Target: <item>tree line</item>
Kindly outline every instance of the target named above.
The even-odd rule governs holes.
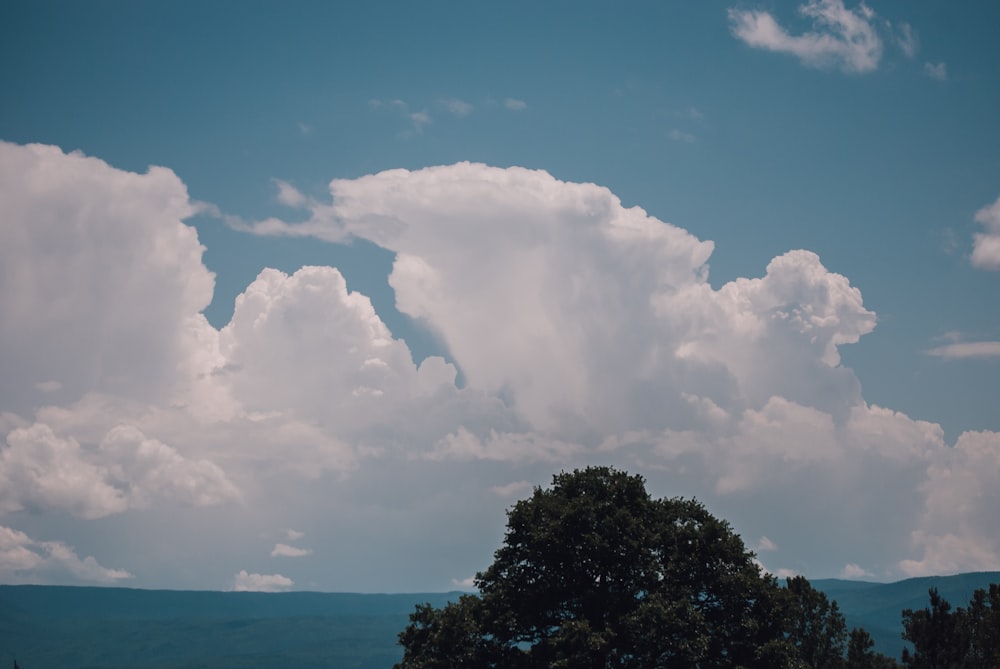
[[[837,604],[799,575],[784,583],[760,569],[754,555],[725,521],[712,516],[696,499],[654,499],[646,492],[644,478],[607,467],[590,467],[554,476],[552,485],[515,504],[508,512],[506,535],[490,566],[474,578],[478,594],[465,595],[443,607],[417,606],[399,639],[405,653],[394,669],[539,669],[543,668],[618,669],[801,669],[1000,669],[1000,586],[976,592],[968,608],[954,609],[932,589],[928,609],[903,611],[904,638],[914,645],[897,661],[873,650],[874,642],[865,629],[849,629]]]

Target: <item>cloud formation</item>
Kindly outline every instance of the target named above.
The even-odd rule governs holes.
[[[942,62],[937,63],[925,62],[923,69],[924,74],[933,79],[940,81],[947,81],[948,76],[946,63]]]
[[[294,580],[280,574],[269,574],[249,573],[245,570],[242,570],[235,575],[232,588],[235,591],[280,592],[291,589],[294,585]]]
[[[730,9],[728,13],[732,34],[750,47],[794,55],[806,66],[821,68],[837,68],[849,73],[865,73],[877,70],[883,51],[883,43],[876,30],[874,12],[863,3],[852,9],[845,8],[843,0],[813,0],[798,7],[798,12],[812,23],[813,30],[797,35],[790,34],[768,11]],[[904,50],[916,48],[908,25],[904,31]]]
[[[296,547],[281,543],[277,543],[271,551],[271,557],[304,557],[312,554],[313,550]]]
[[[373,550],[400,557],[395,570],[440,569],[440,587],[481,567],[481,555],[469,547],[460,565],[415,557],[425,544],[484,541],[484,518],[560,469],[600,462],[644,473],[655,491],[696,494],[748,536],[759,536],[777,571],[870,573],[882,577],[934,570],[1000,566],[1000,528],[989,510],[1000,434],[966,433],[948,445],[939,426],[865,402],[856,376],[841,363],[840,347],[857,342],[877,325],[858,288],[807,250],[791,250],[772,259],[759,275],[714,286],[708,280],[713,243],[622,203],[609,189],[593,184],[564,182],[543,171],[465,163],[332,181],[327,202],[278,186],[282,204],[303,210],[301,223],[274,219],[248,226],[258,234],[307,236],[330,241],[365,239],[395,254],[390,284],[399,310],[434,331],[449,356],[415,361],[407,343],[391,332],[366,296],[351,291],[337,268],[264,269],[236,300],[231,322],[216,330],[201,315],[213,287],[197,236],[182,220],[196,210],[174,173],[157,167],[140,176],[58,148],[0,144],[0,185],[10,206],[0,266],[46,298],[35,315],[13,292],[4,295],[25,319],[0,312],[4,361],[16,361],[0,411],[0,511],[10,523],[68,513],[89,522],[174,512],[193,506],[218,525],[203,552],[210,557],[233,543],[254,546],[275,527],[297,526],[270,550],[273,557],[302,557],[310,550],[293,545],[306,531],[316,552]],[[118,578],[93,561],[88,572],[61,548],[48,549],[11,526],[6,557],[23,581],[56,560],[72,578]],[[310,578],[248,572],[236,561],[220,572],[234,589],[287,589]],[[171,551],[184,528],[136,524],[144,541]],[[59,243],[64,226],[75,234],[72,245]],[[61,285],[77,301],[61,306]],[[138,352],[149,359],[134,367],[126,363]],[[290,568],[306,569],[311,560],[289,560]],[[76,321],[93,335],[75,338]]]
[[[979,268],[989,270],[1000,270],[1000,196],[996,201],[978,210],[975,215],[975,221],[983,226],[984,231],[974,234],[974,247],[971,259],[973,265]]]
[[[91,555],[81,559],[71,547],[59,541],[36,541],[23,532],[0,525],[0,582],[13,584],[26,583],[46,584],[64,582],[67,577],[76,581],[108,585],[133,577],[126,570],[102,567]]]

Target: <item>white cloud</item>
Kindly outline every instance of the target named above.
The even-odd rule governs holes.
[[[821,68],[837,67],[848,73],[865,73],[877,69],[882,53],[883,47],[874,25],[874,12],[862,3],[854,10],[845,8],[843,0],[813,0],[799,7],[799,13],[813,22],[813,30],[799,35],[790,35],[769,12],[729,9],[730,28],[736,37],[751,47],[795,55],[804,65]]]
[[[1000,358],[1000,342],[996,341],[983,341],[981,342],[959,342],[940,346],[927,350],[927,354],[948,359],[981,358]]]
[[[759,540],[756,547],[756,551],[761,552],[765,552],[774,551],[778,550],[778,546],[770,539],[766,536],[762,536]]]
[[[365,239],[395,254],[391,282],[399,311],[428,325],[455,364],[433,356],[416,365],[408,348],[334,267],[304,267],[292,274],[266,269],[239,296],[231,322],[219,332],[200,315],[212,283],[196,236],[180,219],[192,208],[182,184],[162,167],[137,176],[91,161],[50,149],[0,146],[1,187],[15,206],[1,231],[22,252],[19,258],[0,245],[3,273],[12,268],[44,284],[55,273],[78,304],[39,303],[48,320],[4,320],[3,359],[23,361],[13,377],[20,391],[0,398],[0,513],[23,513],[43,524],[58,511],[126,526],[165,556],[184,541],[182,529],[142,522],[200,504],[213,507],[197,514],[227,531],[205,534],[214,554],[257,547],[259,528],[302,522],[317,552],[360,526],[388,528],[376,542],[385,555],[447,532],[463,541],[484,541],[499,497],[521,496],[556,470],[600,461],[643,473],[661,494],[696,494],[747,536],[769,537],[775,564],[793,564],[798,572],[836,574],[847,565],[894,565],[899,572],[994,564],[1000,528],[991,513],[990,436],[947,445],[940,427],[864,402],[855,374],[841,364],[839,346],[856,342],[877,323],[857,288],[806,250],[776,256],[759,275],[713,287],[707,279],[712,243],[621,203],[606,187],[562,182],[544,172],[464,163],[415,171],[395,170],[330,184],[331,200],[283,196],[306,211],[305,223],[270,220],[255,231],[336,240]],[[103,361],[97,374],[81,360],[48,367],[72,343],[68,327],[78,319],[97,333],[72,350]],[[478,554],[463,565],[433,563],[441,587],[483,565]],[[241,572],[235,585],[289,588],[291,578]],[[31,171],[75,175],[57,186],[32,190]],[[359,569],[372,568],[361,554],[372,542],[338,543]],[[138,374],[116,358],[117,348],[149,356]],[[245,545],[237,545],[247,517],[261,520]],[[6,559],[12,564],[36,560],[15,545]],[[62,224],[73,230],[72,245],[57,244]],[[279,542],[277,553],[307,550]],[[76,290],[77,275],[97,291]],[[41,231],[46,243],[23,241]],[[56,283],[43,297],[62,296]]]
[[[923,488],[925,499],[922,519],[911,535],[912,546],[922,554],[919,559],[902,560],[899,567],[909,576],[956,573],[962,571],[987,571],[1000,570],[1000,535],[996,528],[995,509],[1000,508],[1000,491],[994,483],[1000,479],[1000,433],[988,431],[962,433],[953,448],[941,451],[929,466]]]
[[[304,206],[308,202],[308,198],[292,185],[284,181],[278,180],[273,180],[278,188],[278,201],[287,206],[297,208]]]
[[[242,570],[235,575],[232,590],[237,591],[280,592],[288,590],[294,586],[293,580],[280,574],[269,574],[249,573],[245,570]]]
[[[311,555],[313,551],[310,549],[301,548],[281,543],[277,543],[271,551],[271,557],[301,557]]]
[[[948,76],[946,63],[942,62],[937,63],[925,62],[923,69],[924,74],[933,79],[939,81],[943,81],[947,80]]]
[[[453,578],[451,582],[453,586],[463,589],[468,590],[472,590],[476,588],[475,583],[475,577],[473,576],[462,579],[455,579]]]
[[[990,270],[1000,270],[1000,196],[996,201],[978,210],[975,215],[975,221],[983,226],[986,231],[974,234],[974,248],[971,259],[972,264],[978,268]]]
[[[450,113],[458,117],[463,117],[469,115],[474,109],[473,105],[457,98],[447,98],[439,101],[439,103]]]
[[[693,143],[696,139],[694,134],[675,129],[671,129],[668,133],[668,137],[672,140],[687,143]]]
[[[847,563],[840,572],[840,577],[846,579],[863,579],[870,578],[874,575],[855,563]]]
[[[292,529],[286,529],[286,537],[291,541],[297,541],[305,537],[305,533],[303,532]]]
[[[127,491],[130,504],[139,508],[149,506],[155,498],[168,498],[191,506],[208,507],[239,500],[239,491],[222,470],[211,461],[184,458],[176,449],[148,436],[132,425],[118,425],[110,430],[100,443],[100,453],[112,463],[109,467],[110,479]]]
[[[31,426],[13,429],[6,436],[7,446],[0,450],[0,513],[25,509],[32,511],[65,510],[81,518],[92,519],[120,513],[130,508],[146,508],[156,499],[169,499],[196,506],[212,506],[239,499],[239,492],[218,466],[206,460],[193,461],[183,457],[174,449],[154,439],[148,439],[134,426],[120,425],[107,432],[97,448],[84,448],[73,437],[58,437],[49,425],[37,423]]]
[[[493,486],[490,488],[492,492],[501,497],[519,497],[531,492],[533,488],[533,484],[527,481],[516,481],[505,484]]]
[[[68,577],[78,582],[109,584],[134,577],[125,570],[102,567],[92,555],[81,559],[71,547],[59,541],[37,541],[20,531],[0,525],[0,583],[39,583],[62,582]]]
[[[80,517],[92,519],[125,511],[129,506],[126,492],[110,484],[106,479],[107,472],[90,462],[87,454],[73,438],[58,438],[46,424],[36,424],[30,427],[12,430],[6,437],[7,446],[0,451],[0,511],[9,512],[24,509],[35,511],[62,509]]]
[[[0,384],[0,407],[13,411],[34,406],[36,397],[23,390],[45,383],[46,403],[71,401],[90,391],[117,392],[142,400],[163,400],[170,396],[177,366],[187,356],[185,335],[212,298],[214,278],[201,262],[202,251],[196,232],[181,221],[195,212],[183,183],[167,168],[151,167],[142,175],[116,170],[100,160],[46,146],[0,143],[0,198],[4,203],[4,223],[0,228],[0,334],[5,362],[4,383]]]
[[[514,98],[506,98],[504,101],[504,105],[508,110],[515,111],[522,111],[527,108],[527,104],[522,100]]]

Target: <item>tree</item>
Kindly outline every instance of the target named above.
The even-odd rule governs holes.
[[[968,609],[959,608],[953,611],[951,606],[933,587],[929,592],[930,606],[916,611],[908,609],[903,611],[904,639],[911,641],[914,647],[912,652],[908,649],[904,649],[902,658],[904,666],[914,669],[995,669],[1000,666],[1000,584],[991,584],[989,590],[979,589],[974,592]]]
[[[874,641],[868,632],[862,628],[853,628],[850,633],[847,648],[845,669],[897,669],[899,666],[895,660],[882,654],[873,651]]]
[[[651,499],[642,478],[602,466],[555,475],[551,488],[539,489],[508,511],[507,532],[491,566],[474,579],[481,595],[470,595],[442,609],[418,607],[400,638],[405,653],[399,669],[450,667],[561,667],[641,669],[674,668],[799,667],[796,648],[786,633],[787,596],[773,577],[762,573],[743,543],[726,522],[715,518],[695,499]]]
[[[790,603],[788,619],[788,636],[797,649],[799,658],[811,669],[840,669],[843,665],[844,650],[847,634],[845,620],[836,602],[830,602],[824,593],[813,588],[807,579],[801,576],[786,579],[786,589]]]

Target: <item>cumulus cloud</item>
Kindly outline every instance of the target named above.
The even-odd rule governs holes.
[[[47,424],[37,423],[29,427],[16,428],[6,435],[6,448],[0,448],[0,512],[64,510],[82,518],[91,519],[119,513],[131,508],[147,508],[154,499],[170,499],[194,506],[211,506],[238,499],[238,490],[217,466],[206,460],[194,461],[184,458],[174,449],[154,439],[149,439],[133,426],[119,425],[107,433],[96,448],[84,448],[73,437],[58,437]]]
[[[88,556],[81,559],[71,546],[58,541],[37,541],[21,531],[0,525],[0,581],[7,583],[42,583],[59,582],[68,576],[75,580],[101,584],[111,584],[134,576],[125,570],[107,568],[100,565],[94,557]]]
[[[840,364],[839,346],[856,342],[875,327],[876,315],[865,308],[860,291],[843,276],[829,271],[812,252],[794,251],[775,258],[760,278],[737,279],[715,290],[707,283],[707,260],[713,246],[636,208],[625,209],[608,190],[589,184],[566,184],[543,172],[460,164],[416,171],[397,170],[331,184],[333,205],[316,205],[306,223],[272,225],[266,232],[340,239],[356,234],[398,254],[391,279],[400,310],[434,325],[465,374],[469,388],[502,398],[524,425],[518,430],[462,426],[437,439],[423,457],[435,461],[574,462],[595,448],[626,463],[656,463],[666,471],[707,482],[720,499],[752,498],[757,505],[811,494],[816,500],[801,505],[829,524],[845,524],[838,515],[864,523],[890,522],[890,513],[872,515],[869,504],[878,505],[877,476],[895,476],[913,491],[923,483],[932,456],[946,448],[940,428],[864,402],[855,375]],[[910,492],[888,507],[914,520],[920,494]],[[909,542],[906,531],[887,532],[883,544]],[[852,505],[828,503],[852,495]],[[847,528],[840,539],[851,544]]]
[[[277,543],[271,551],[271,557],[302,557],[310,555],[314,552],[310,549],[301,548],[281,543]]]
[[[974,247],[971,259],[973,265],[979,268],[989,270],[1000,270],[1000,197],[995,202],[978,210],[975,215],[975,221],[983,226],[984,232],[974,234]]]
[[[100,160],[49,146],[0,143],[0,201],[4,201],[4,223],[0,229],[0,339],[4,342],[4,383],[0,385],[0,407],[11,410],[31,408],[38,399],[23,390],[44,382],[47,402],[73,400],[90,391],[117,392],[148,401],[168,398],[174,370],[186,354],[184,336],[212,298],[214,278],[201,262],[203,249],[194,230],[182,221],[195,212],[183,183],[168,168],[150,167],[144,175],[117,170]]]
[[[901,560],[900,567],[908,576],[955,573],[961,571],[987,571],[1000,570],[1000,535],[996,530],[993,510],[1000,507],[1000,490],[990,482],[1000,480],[1000,433],[990,431],[970,432],[960,435],[954,447],[940,453],[929,466],[923,488],[925,502],[921,521],[911,536],[912,545],[921,553],[921,558]]]
[[[280,574],[269,574],[249,573],[245,570],[242,570],[235,575],[232,590],[237,591],[280,592],[288,590],[294,586],[293,580]]]
[[[865,73],[877,69],[883,50],[883,45],[875,27],[875,13],[862,2],[854,9],[848,9],[841,0],[813,0],[797,8],[800,14],[812,22],[814,30],[793,36],[767,11],[730,9],[728,14],[733,35],[751,47],[794,55],[806,66],[821,68],[838,68],[849,73]]]
[[[308,236],[331,241],[366,239],[392,253],[397,309],[434,332],[452,362],[433,356],[416,363],[408,347],[333,267],[304,267],[290,274],[267,268],[238,297],[230,323],[218,331],[199,314],[210,297],[212,277],[201,261],[201,245],[182,219],[194,209],[177,177],[159,167],[138,176],[56,148],[0,146],[1,187],[15,207],[0,232],[23,256],[0,244],[1,269],[38,282],[39,317],[13,295],[2,298],[27,314],[22,322],[0,311],[4,360],[20,361],[11,376],[19,392],[0,397],[0,513],[68,512],[84,519],[175,510],[189,505],[215,507],[221,519],[262,516],[271,528],[301,522],[318,551],[323,540],[309,509],[340,528],[387,522],[411,546],[443,524],[433,512],[459,515],[467,525],[443,523],[457,537],[482,532],[484,510],[547,480],[552,471],[600,461],[644,473],[658,492],[696,494],[748,536],[768,537],[769,557],[802,573],[837,573],[848,565],[889,565],[899,573],[995,564],[999,531],[990,513],[996,434],[970,432],[951,447],[939,427],[865,402],[855,375],[841,364],[840,347],[857,342],[877,325],[858,288],[807,250],[792,250],[773,259],[758,274],[714,287],[707,281],[713,244],[622,202],[605,187],[561,181],[543,171],[469,164],[387,172],[331,182],[329,202],[279,186],[279,199],[306,212],[302,223],[274,219],[249,227],[259,234]],[[234,589],[286,589],[295,585],[286,576],[239,572]],[[5,559],[14,562],[62,554],[20,542]],[[276,558],[302,555],[296,531],[272,549]],[[442,566],[441,583],[481,567],[475,556],[466,567]],[[76,302],[59,306],[60,288],[41,289],[56,275]],[[115,357],[132,350],[150,358],[136,370]],[[70,347],[69,323],[95,331]],[[81,240],[60,246],[58,218]],[[276,498],[295,506],[295,515],[277,515]],[[71,348],[65,367],[48,365]],[[429,515],[416,522],[415,499]],[[95,291],[76,289],[77,274]],[[147,539],[168,543],[151,527]],[[807,532],[822,526],[821,541]]]

